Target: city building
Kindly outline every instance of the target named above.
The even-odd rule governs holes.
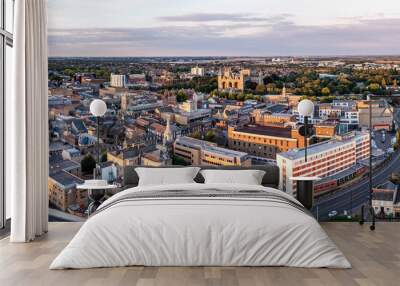
[[[141,161],[141,156],[146,153],[151,152],[155,150],[155,146],[149,145],[145,146],[137,146],[129,148],[123,150],[109,151],[107,153],[107,161],[114,163],[117,168],[117,173],[118,171],[119,176],[123,176],[124,172],[124,168],[127,166],[131,166],[140,165]]]
[[[251,166],[251,160],[247,153],[241,152],[219,147],[214,143],[193,138],[189,137],[180,137],[175,140],[174,145],[174,155],[181,158],[187,163],[193,165],[203,165],[226,166]]]
[[[110,97],[112,98],[117,97],[117,98],[124,94],[124,93],[128,92],[128,89],[124,87],[115,87],[111,86],[107,88],[103,88],[99,89],[99,96],[102,98]]]
[[[100,169],[100,173],[101,179],[106,181],[109,183],[113,183],[118,177],[118,172],[117,168],[113,162],[109,161],[105,162],[97,163],[98,168]]]
[[[211,110],[207,109],[198,109],[195,111],[189,112],[185,112],[183,111],[175,114],[175,122],[181,125],[188,125],[194,122],[199,121],[210,118],[211,116]]]
[[[204,76],[205,74],[205,69],[197,66],[196,67],[192,67],[191,70],[191,75],[200,76]]]
[[[62,151],[62,158],[65,160],[71,160],[79,162],[81,158],[81,154],[80,150],[79,150],[75,148],[69,148],[71,149],[66,149]]]
[[[281,171],[280,176],[280,189],[291,194],[296,194],[296,182],[291,180],[290,177],[309,176],[317,176],[321,178],[326,178],[336,175],[353,167],[360,161],[369,158],[369,133],[365,132],[352,132],[342,136],[337,136],[333,139],[309,146],[307,153],[307,163],[304,158],[305,154],[304,149],[294,149],[281,153],[277,154],[277,163]],[[326,186],[315,189],[317,195],[332,187],[332,182],[327,183],[326,180],[318,184],[324,183]],[[340,176],[334,180],[341,180]],[[354,172],[360,171],[355,168]],[[349,177],[347,173],[344,176]]]
[[[245,152],[251,155],[266,158],[275,159],[277,154],[281,152],[285,152],[291,149],[304,147],[304,137],[299,134],[298,130],[291,127],[263,126],[250,125],[242,127],[236,127],[228,126],[228,145],[230,149]]]
[[[326,122],[322,123],[318,123],[314,125],[314,130],[315,134],[314,135],[319,139],[326,139],[324,138],[330,139],[334,137],[337,133],[337,124],[333,123]]]
[[[67,211],[69,207],[78,204],[82,209],[86,208],[87,204],[87,190],[79,190],[75,187],[79,184],[83,184],[85,182],[76,176],[69,173],[65,171],[60,171],[51,173],[48,178],[48,184],[49,202],[58,209],[63,211]]]
[[[125,87],[127,83],[127,76],[123,74],[111,74],[110,77],[110,86],[113,87]]]
[[[397,185],[389,181],[382,184],[373,189],[373,193],[372,206],[374,208],[375,214],[379,217],[385,217],[389,216],[396,217],[400,217],[400,191]]]
[[[144,166],[152,166],[156,167],[163,166],[167,166],[172,164],[172,161],[166,153],[161,150],[158,149],[151,152],[145,153],[141,158],[141,165]]]
[[[393,123],[393,108],[384,100],[378,100],[372,102],[372,125],[375,130],[385,129],[386,130],[391,130]],[[370,117],[369,106],[368,102],[364,101],[360,101],[357,103],[359,114],[359,126],[369,128],[369,121]]]
[[[282,126],[290,122],[294,122],[296,121],[296,117],[292,114],[288,113],[273,113],[271,112],[267,109],[255,109],[251,114],[252,118],[252,122],[256,124],[261,126],[280,125]]]
[[[263,96],[264,101],[268,103],[275,104],[282,104],[287,106],[288,107],[292,108],[296,106],[297,106],[301,99],[301,95],[294,95],[286,92],[286,88],[287,87],[283,86],[281,94],[274,95],[276,94],[270,94]]]
[[[139,165],[140,161],[140,149],[139,147],[137,148],[130,148],[122,150],[112,151],[107,152],[107,159],[108,161],[113,163],[117,166],[118,172],[119,174],[123,173],[123,171],[124,167],[129,166]]]
[[[224,71],[219,73],[218,78],[218,88],[219,90],[232,89],[239,90],[243,91],[244,89],[245,83],[248,79],[250,76],[250,70],[246,69],[242,70],[238,73],[233,72],[230,68],[224,68]]]
[[[129,74],[127,80],[127,84],[125,84],[129,87],[130,86],[145,86],[147,82],[146,81],[146,75],[144,74]]]

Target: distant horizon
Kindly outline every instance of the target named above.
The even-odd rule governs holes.
[[[337,1],[328,5],[325,1],[311,0],[251,0],[243,1],[221,0],[170,0],[166,3],[161,0],[140,0],[136,1],[124,0],[105,1],[91,0],[48,0],[48,33],[49,55],[57,57],[141,57],[216,56],[239,57],[246,55],[253,57],[316,56],[394,55],[399,53],[400,39],[400,2],[396,0],[355,0]]]
[[[351,55],[282,55],[260,56],[250,56],[242,55],[234,56],[204,55],[182,56],[178,56],[169,55],[167,56],[161,55],[149,56],[151,55],[143,56],[138,55],[132,56],[61,56],[48,56],[48,58],[272,58],[314,58],[312,57],[319,58],[340,58],[363,57],[400,57],[400,54],[355,54]]]

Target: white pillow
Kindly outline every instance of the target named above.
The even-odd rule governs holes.
[[[200,172],[204,178],[206,184],[211,183],[239,184],[256,185],[261,185],[264,176],[266,172],[261,170],[217,170],[209,169],[207,170],[203,170]]]
[[[138,186],[158,185],[175,184],[195,183],[194,179],[201,168],[196,167],[174,168],[148,168],[138,167],[134,169],[138,175],[139,179]]]

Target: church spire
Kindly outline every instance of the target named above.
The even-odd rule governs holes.
[[[170,119],[168,117],[166,128],[163,135],[163,144],[165,145],[172,142],[173,140],[173,134],[170,123]]]

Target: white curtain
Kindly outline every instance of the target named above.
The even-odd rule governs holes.
[[[6,185],[11,191],[11,233],[10,242],[27,242],[32,240],[46,232],[48,228],[48,193],[47,189],[48,167],[48,118],[47,99],[48,95],[47,64],[47,5],[46,0],[16,0],[15,5],[15,30],[14,45],[13,94],[7,99],[6,128],[6,162],[7,166]]]

